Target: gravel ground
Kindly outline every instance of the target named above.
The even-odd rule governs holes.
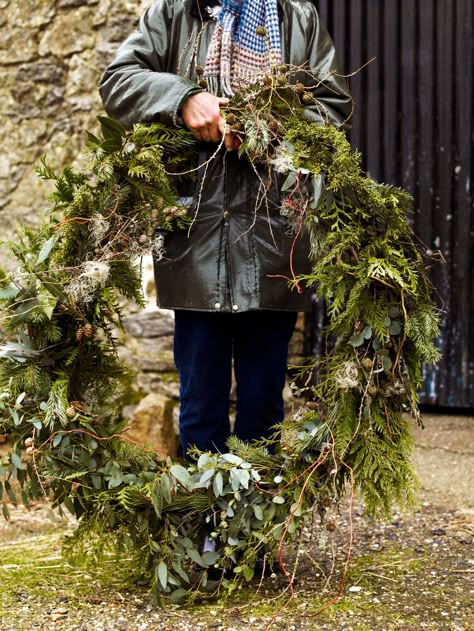
[[[415,631],[422,629],[468,631],[474,628],[473,592],[474,560],[474,499],[470,482],[472,453],[469,442],[473,419],[464,419],[453,427],[452,417],[439,418],[434,429],[443,440],[430,446],[421,441],[415,458],[422,482],[419,509],[412,515],[393,514],[391,521],[383,524],[369,524],[364,520],[360,503],[356,499],[353,511],[353,541],[351,559],[342,593],[332,605],[328,606],[337,596],[346,559],[350,536],[348,506],[334,517],[334,531],[329,533],[324,550],[320,549],[321,534],[317,526],[308,526],[298,548],[288,549],[284,560],[294,574],[294,599],[279,613],[289,600],[288,582],[283,573],[255,582],[228,601],[202,602],[186,608],[153,609],[147,590],[134,586],[125,563],[110,563],[88,571],[70,566],[61,556],[61,540],[75,525],[62,520],[52,523],[44,509],[30,513],[20,508],[13,511],[12,521],[0,526],[0,631],[43,629],[94,631],[197,630],[238,631],[250,629],[389,631],[397,629]],[[459,431],[459,445],[453,444],[455,429]],[[436,467],[445,473],[436,477]]]

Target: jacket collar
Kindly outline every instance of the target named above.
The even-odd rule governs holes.
[[[192,3],[190,11],[191,15],[205,21],[214,21],[216,18],[222,3],[218,0],[192,0]],[[282,22],[284,18],[283,10],[279,1],[278,2],[278,11],[279,21]]]

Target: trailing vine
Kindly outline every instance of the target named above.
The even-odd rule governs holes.
[[[116,329],[122,327],[121,295],[142,304],[140,258],[146,252],[164,256],[162,230],[185,229],[193,219],[180,204],[175,189],[176,178],[193,176],[196,144],[188,130],[140,123],[129,132],[111,118],[99,117],[102,138],[88,133],[89,170],[80,173],[68,167],[58,176],[43,159],[38,175],[54,183],[49,212],[38,229],[24,227],[18,241],[7,244],[18,265],[14,272],[0,272],[1,325],[6,336],[0,347],[0,432],[12,446],[0,469],[0,499],[4,516],[8,519],[8,504],[48,502],[54,510],[68,509],[80,522],[64,549],[70,557],[100,559],[102,555],[125,550],[138,567],[145,568],[157,603],[163,597],[179,604],[198,595],[231,592],[254,577],[256,558],[264,554],[270,567],[287,539],[299,531],[308,514],[317,509],[322,518],[329,507],[337,505],[351,480],[362,494],[369,516],[389,516],[394,503],[409,507],[415,499],[416,481],[411,462],[413,441],[405,411],[421,423],[417,394],[421,381],[421,362],[437,361],[438,318],[424,264],[405,219],[412,202],[406,192],[374,181],[361,171],[360,156],[351,149],[343,130],[305,118],[304,105],[314,98],[300,83],[288,83],[289,71],[285,66],[259,85],[243,89],[227,108],[227,123],[241,139],[240,157],[279,173],[283,195],[281,210],[296,241],[307,230],[311,240],[312,273],[286,279],[292,289],[311,285],[326,302],[329,319],[326,335],[334,341],[326,357],[310,358],[298,376],[307,381],[317,371],[316,385],[308,387],[309,401],[291,418],[285,420],[272,440],[245,444],[231,437],[228,454],[194,453],[192,463],[175,462],[131,441],[122,432],[121,397],[130,375],[117,356]],[[217,543],[215,551],[203,551],[201,545],[203,527]]]

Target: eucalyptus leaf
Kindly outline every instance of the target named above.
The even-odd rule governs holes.
[[[185,489],[189,491],[193,489],[193,483],[192,478],[190,474],[187,469],[185,469],[182,465],[176,464],[170,467],[170,472],[175,478],[179,482],[185,487]]]
[[[163,589],[166,589],[168,582],[168,569],[166,564],[164,561],[160,561],[157,566],[155,570],[155,573],[157,576]]]
[[[232,489],[235,491],[238,491],[241,485],[237,470],[231,468],[229,477]]]
[[[223,493],[223,478],[221,472],[217,472],[213,482],[213,490],[214,494],[216,497],[220,497]]]
[[[295,516],[301,516],[303,512],[302,505],[301,501],[297,502],[294,502],[291,506],[289,510],[290,514],[294,515]]]
[[[21,404],[26,396],[26,392],[21,392],[16,399],[15,404],[16,407],[21,406]]]
[[[20,290],[16,287],[12,285],[8,286],[0,289],[0,300],[3,300],[15,298],[18,294]]]
[[[197,467],[198,469],[202,469],[208,464],[212,461],[208,453],[203,453],[202,454],[201,453],[197,462]]]
[[[355,347],[358,347],[362,345],[365,339],[363,334],[358,333],[351,336],[348,343]]]
[[[197,550],[193,547],[194,548],[189,548],[186,550],[187,554],[191,560],[195,562],[198,565],[202,567],[207,568],[210,564],[206,563]]]
[[[219,552],[215,551],[207,551],[202,554],[202,558],[204,562],[205,563],[209,566],[213,565],[219,560],[220,556],[221,556]]]
[[[14,466],[18,469],[22,470],[24,468],[23,465],[21,458],[16,453],[12,453],[11,456],[11,461]]]
[[[62,440],[63,438],[63,434],[60,433],[55,435],[53,439],[53,447],[57,447]]]
[[[233,464],[239,466],[243,463],[243,459],[240,457],[234,454],[230,453],[223,453],[221,457],[223,460],[231,464]]]
[[[250,475],[248,470],[244,469],[238,469],[237,471],[236,469],[236,474],[239,480],[242,487],[246,489],[250,488],[249,487]]]
[[[375,337],[372,341],[372,345],[373,349],[377,351],[378,350],[381,348],[381,342],[376,338]]]
[[[54,235],[48,239],[43,245],[39,253],[36,261],[36,265],[39,265],[45,261],[46,261],[55,245],[58,241],[58,236]]]
[[[397,320],[392,320],[389,329],[390,334],[395,336],[400,334],[401,330],[401,325],[399,321]]]
[[[210,485],[210,481],[214,475],[215,473],[215,469],[206,469],[202,474],[199,480],[198,485],[200,487],[207,487]]]
[[[321,173],[313,175],[311,182],[312,182],[312,200],[310,206],[314,211],[320,206],[322,199],[324,188],[324,179]]]
[[[172,483],[169,477],[165,473],[161,475],[160,480],[161,491],[163,496],[163,500],[168,504],[171,504],[172,500],[171,491],[173,487]]]
[[[184,570],[182,566],[178,561],[172,563],[172,566],[177,575],[181,577],[181,578],[184,582],[189,583],[190,579],[188,575]]]
[[[373,333],[372,328],[373,327],[368,326],[363,330],[362,334],[365,339],[369,339],[371,338]]]
[[[292,190],[295,186],[297,181],[296,176],[294,172],[290,172],[283,183],[281,187],[281,191],[285,192],[286,191]]]
[[[169,595],[170,600],[174,603],[177,604],[183,604],[186,600],[188,593],[184,588],[179,588],[175,590]]]
[[[285,500],[283,496],[279,495],[275,495],[272,499],[272,502],[275,504],[284,504],[285,502]]]

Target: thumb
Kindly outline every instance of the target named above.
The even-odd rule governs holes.
[[[230,101],[230,99],[226,97],[218,97],[218,101],[220,106],[222,106],[227,105]]]

